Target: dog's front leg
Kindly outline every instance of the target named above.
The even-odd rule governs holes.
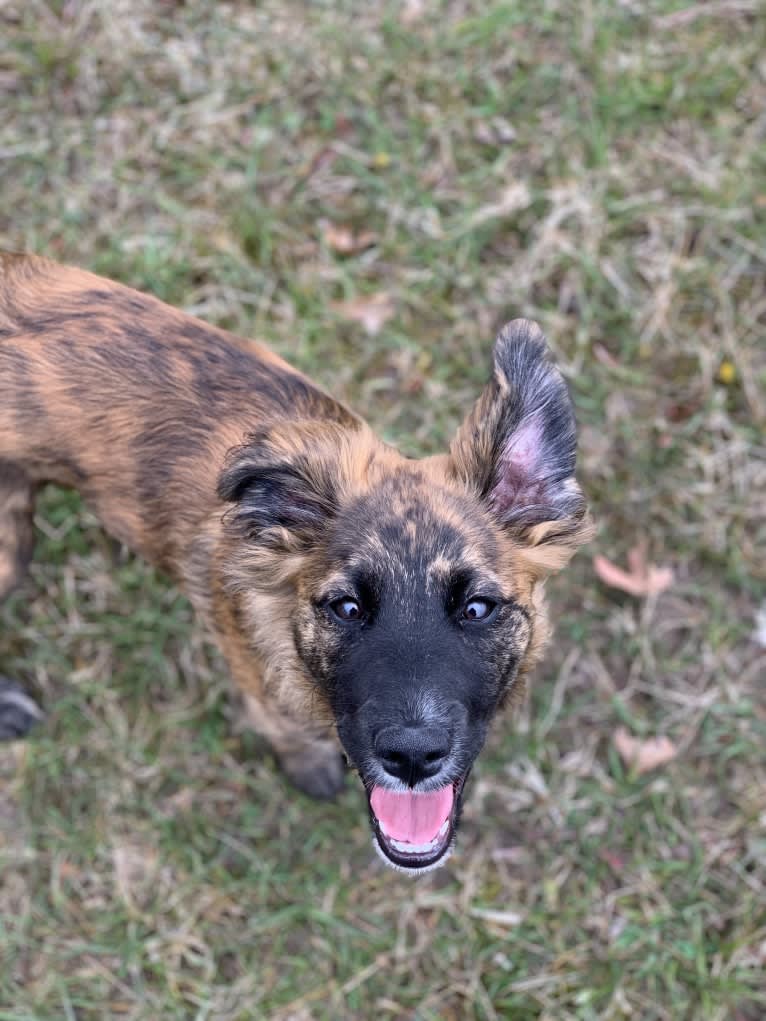
[[[248,720],[254,729],[268,740],[284,773],[297,788],[312,797],[320,799],[332,799],[343,789],[345,766],[338,742],[330,734],[299,719],[266,689],[264,669],[249,644],[231,625],[217,629],[217,638],[234,680],[244,697]]]
[[[281,769],[294,785],[309,796],[319,799],[332,799],[342,790],[344,783],[344,761],[337,742],[332,739],[324,738],[284,715],[277,706],[260,696],[245,694],[245,702],[249,724],[267,738],[278,760]]]

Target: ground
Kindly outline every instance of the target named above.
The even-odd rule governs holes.
[[[459,850],[443,870],[415,882],[386,870],[374,855],[359,785],[328,808],[299,796],[283,781],[260,741],[241,729],[221,665],[179,594],[160,576],[111,542],[73,493],[48,489],[39,504],[37,553],[30,580],[0,611],[0,670],[40,694],[49,715],[36,739],[0,750],[0,1020],[419,1019],[754,1021],[766,1015],[766,658],[756,623],[764,598],[764,338],[766,314],[766,16],[758,2],[409,0],[400,4],[117,0],[8,0],[1,6],[0,243],[82,265],[153,293],[211,321],[264,340],[366,414],[381,434],[413,454],[441,450],[487,376],[492,335],[506,319],[526,314],[543,324],[573,390],[581,431],[581,476],[599,525],[596,540],[550,588],[557,634],[524,709],[498,726],[470,784]],[[646,599],[606,585],[593,570],[597,553],[618,564],[643,541],[652,564],[673,570],[672,586]],[[645,774],[626,767],[613,739],[621,725],[634,738],[668,737],[677,756]]]

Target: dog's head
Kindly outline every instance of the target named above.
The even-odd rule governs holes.
[[[312,707],[329,715],[347,755],[365,785],[376,844],[388,863],[408,871],[423,871],[443,861],[453,842],[464,784],[499,706],[522,690],[524,675],[539,657],[549,634],[542,588],[546,575],[562,567],[589,534],[585,501],[575,479],[576,427],[566,383],[550,360],[545,340],[536,325],[519,319],[505,327],[495,343],[493,376],[455,437],[448,455],[409,461],[375,439],[367,428],[307,420],[265,430],[232,454],[219,484],[220,496],[234,504],[227,526],[237,536],[238,552],[230,576],[243,601],[259,647],[273,648],[272,680],[294,704],[298,689]]]

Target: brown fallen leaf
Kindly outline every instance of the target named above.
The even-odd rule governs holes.
[[[626,860],[624,855],[604,847],[599,853],[599,856],[610,868],[617,876],[625,870]]]
[[[412,25],[421,20],[427,13],[425,0],[404,0],[399,16],[399,20],[401,24],[407,26]]]
[[[507,119],[500,117],[494,117],[490,119],[484,119],[477,122],[473,131],[473,137],[482,144],[496,146],[512,144],[516,138],[516,131]]]
[[[613,736],[613,742],[618,753],[626,765],[634,772],[639,775],[650,771],[669,762],[677,756],[678,750],[674,743],[668,738],[664,736],[646,739],[640,739],[632,736],[625,727],[618,727]]]
[[[136,842],[125,842],[114,845],[112,854],[115,884],[118,895],[128,908],[135,910],[141,904],[152,897],[154,883],[159,863],[159,855],[155,849]]]
[[[370,336],[376,336],[395,313],[392,297],[387,292],[380,292],[371,295],[362,296],[342,302],[333,303],[332,308],[341,318],[351,321],[360,323]]]
[[[335,224],[326,220],[321,224],[323,240],[328,247],[339,254],[354,254],[368,248],[376,242],[377,236],[374,232],[368,231],[356,233],[349,227]]]
[[[672,569],[648,563],[646,543],[641,543],[628,552],[628,570],[623,569],[604,556],[599,554],[593,557],[593,563],[596,574],[607,585],[638,597],[644,597],[661,593],[672,585],[674,578]]]

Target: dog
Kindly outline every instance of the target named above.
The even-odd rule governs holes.
[[[496,714],[522,695],[526,678],[550,638],[543,583],[590,537],[591,526],[583,494],[575,479],[576,431],[571,398],[538,326],[518,319],[505,326],[495,341],[491,378],[445,453],[412,461],[376,437],[366,422],[272,352],[119,284],[32,255],[0,255],[0,599],[20,581],[32,554],[35,489],[46,481],[76,487],[109,533],[179,583],[217,642],[244,700],[249,722],[268,740],[283,771],[299,789],[317,798],[332,798],[344,783],[344,762],[357,771],[366,792],[375,847],[389,866],[419,874],[444,863],[453,845],[466,780]],[[16,682],[4,680],[0,689],[0,739],[23,737],[42,713]]]

